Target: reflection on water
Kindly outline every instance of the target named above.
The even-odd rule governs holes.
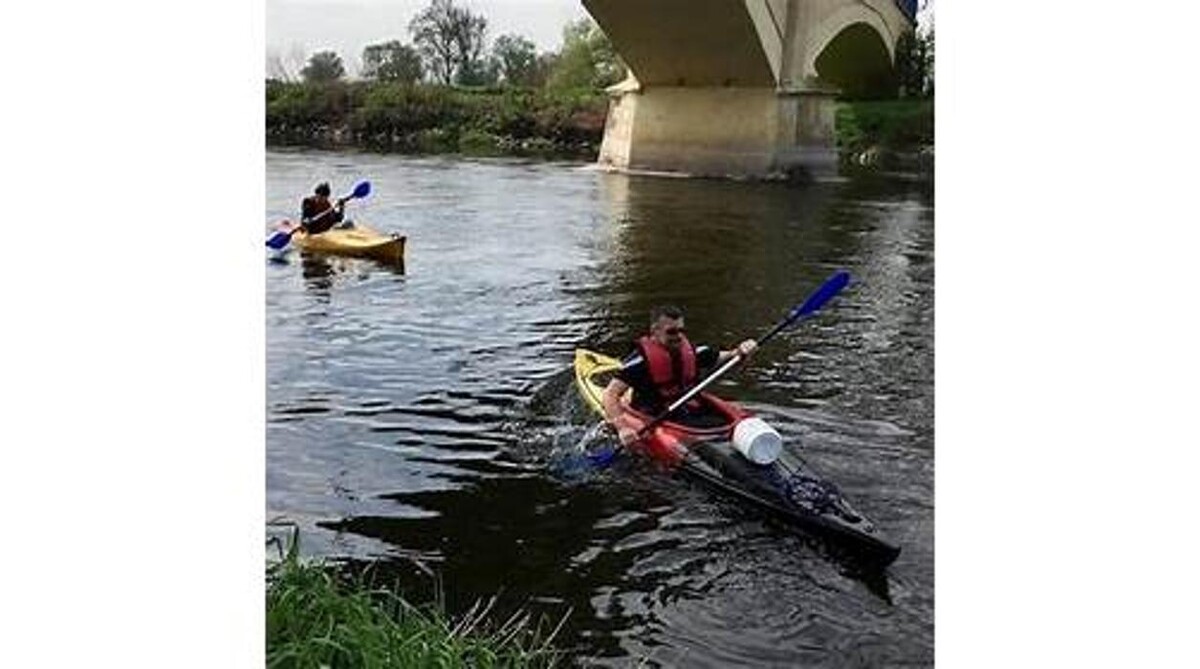
[[[402,260],[398,263],[386,263],[345,258],[323,254],[302,252],[298,253],[303,277],[307,280],[307,286],[314,290],[328,290],[333,286],[332,277],[336,272],[357,272],[364,275],[370,272],[387,271],[399,276],[403,276],[405,272],[405,266]]]
[[[864,177],[806,187],[613,175],[566,165],[308,152],[270,152],[267,165],[268,227],[320,178],[340,185],[370,177],[374,194],[355,204],[355,217],[411,240],[405,272],[367,261],[306,255],[267,265],[267,517],[287,516],[302,526],[306,550],[375,565],[415,591],[443,583],[451,611],[498,594],[501,609],[527,608],[555,619],[570,611],[562,640],[583,664],[626,667],[638,657],[666,666],[879,666],[933,663],[933,194],[926,183]],[[719,381],[715,390],[759,413],[905,550],[885,574],[862,572],[827,546],[693,484],[630,460],[579,480],[555,478],[545,465],[554,445],[578,440],[591,421],[575,397],[568,366],[577,345],[620,355],[643,329],[650,307],[666,301],[685,307],[692,340],[724,345],[764,332],[834,270],[850,270],[854,282],[815,317],[764,346],[751,365]]]

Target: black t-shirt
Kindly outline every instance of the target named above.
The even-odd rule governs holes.
[[[334,207],[332,202],[321,202],[314,196],[309,196],[302,201],[301,214],[305,229],[310,234],[318,234],[326,231],[343,220],[343,213]],[[316,220],[309,220],[318,216]]]
[[[646,413],[657,414],[666,409],[666,405],[662,404],[650,374],[648,365],[636,345],[634,350],[622,360],[622,369],[614,375],[633,389],[633,407]],[[719,357],[719,350],[704,345],[695,347],[697,371],[697,381],[704,377],[708,371],[716,365]]]

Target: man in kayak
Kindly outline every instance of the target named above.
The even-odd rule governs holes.
[[[319,234],[330,229],[335,225],[343,221],[344,215],[343,210],[346,198],[338,198],[335,204],[331,204],[329,198],[331,190],[327,181],[317,185],[314,190],[314,195],[303,198],[301,210],[301,225],[307,234]]]
[[[757,342],[753,339],[744,340],[734,349],[722,351],[703,345],[696,347],[686,338],[683,312],[676,307],[664,306],[652,310],[650,332],[636,341],[634,349],[622,362],[622,368],[605,388],[602,399],[605,416],[617,428],[620,441],[627,446],[636,439],[643,422],[622,409],[621,398],[629,388],[633,388],[632,407],[646,415],[657,416],[704,377],[705,372],[724,363],[737,354],[746,359],[757,349]],[[671,421],[700,426],[714,417],[705,414],[699,402],[694,400],[672,413]]]

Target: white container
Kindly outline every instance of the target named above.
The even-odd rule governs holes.
[[[756,417],[749,417],[738,422],[734,427],[732,442],[736,450],[752,462],[759,465],[771,464],[778,458],[782,451],[783,441],[779,433],[764,421]]]

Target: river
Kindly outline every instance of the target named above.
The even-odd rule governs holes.
[[[266,229],[294,212],[316,182],[328,179],[338,194],[369,178],[373,194],[347,206],[352,219],[409,237],[405,267],[292,254],[266,263],[266,502],[268,519],[286,519],[300,526],[303,552],[372,567],[376,578],[397,579],[416,599],[439,592],[452,614],[493,598],[499,615],[521,609],[563,626],[556,641],[578,666],[789,667],[932,666],[934,642],[934,221],[932,183],[912,175],[863,175],[806,185],[607,174],[579,164],[402,157],[364,153],[272,150],[266,154]],[[585,477],[563,477],[552,466],[551,450],[573,442],[588,425],[567,371],[577,345],[623,356],[659,302],[684,307],[692,341],[725,345],[765,332],[837,268],[850,271],[853,282],[818,314],[763,346],[750,365],[720,380],[715,390],[764,416],[903,551],[886,571],[863,573],[815,539],[684,480],[628,460]]]

